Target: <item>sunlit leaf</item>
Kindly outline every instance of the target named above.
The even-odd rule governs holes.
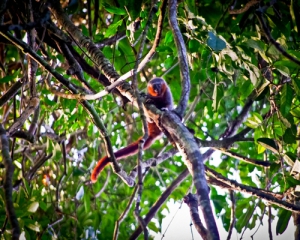
[[[36,212],[39,207],[39,203],[37,202],[33,202],[29,205],[28,210],[28,211],[33,213]]]
[[[263,120],[261,116],[257,113],[253,112],[255,113],[252,113],[252,116],[247,119],[245,123],[248,127],[255,128],[259,127],[262,124]]]
[[[275,153],[278,153],[278,148],[274,140],[273,139],[265,138],[261,138],[257,139],[257,142],[261,145],[267,149],[268,149]]]
[[[117,21],[117,22],[110,25],[107,30],[105,34],[105,37],[109,37],[117,32],[119,25],[120,27],[123,21],[121,20]]]

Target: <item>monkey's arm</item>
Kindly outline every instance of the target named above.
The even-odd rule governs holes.
[[[138,146],[139,142],[142,137],[141,136],[138,140],[119,150],[114,153],[116,160],[119,160],[135,154],[138,152]],[[148,121],[148,133],[149,135],[146,141],[145,141],[143,149],[145,149],[149,148],[156,139],[161,135],[161,131],[160,130],[156,125],[155,123],[149,123]],[[109,158],[106,156],[99,160],[97,164],[93,170],[91,176],[91,180],[93,183],[96,182],[99,175],[105,166],[110,162]]]

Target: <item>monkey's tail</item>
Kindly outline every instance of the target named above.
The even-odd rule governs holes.
[[[94,183],[96,182],[98,177],[100,173],[103,169],[109,162],[108,157],[106,156],[102,158],[97,162],[97,164],[93,170],[91,176],[91,182]]]
[[[138,139],[138,140],[123,148],[114,153],[117,161],[118,160],[119,160],[135,154],[138,152],[138,145],[141,138]],[[91,182],[94,183],[96,182],[99,175],[106,165],[110,162],[107,156],[105,156],[99,160],[97,164],[93,170],[91,176]],[[146,141],[145,141],[143,149],[145,149],[149,148],[152,144],[152,143],[157,137],[158,136],[154,136],[154,137],[150,135]]]

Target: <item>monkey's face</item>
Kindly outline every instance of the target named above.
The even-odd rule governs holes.
[[[155,96],[160,96],[162,92],[162,87],[161,83],[156,83],[152,85],[152,89],[155,94]]]
[[[163,80],[160,78],[155,78],[151,80],[148,84],[148,94],[150,94],[150,95],[155,97],[159,96],[162,96],[165,90],[165,84],[164,80]]]

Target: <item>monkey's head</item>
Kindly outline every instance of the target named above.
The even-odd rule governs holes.
[[[161,78],[153,78],[153,79],[149,81],[147,86],[148,94],[149,94],[156,97],[158,96],[162,96],[164,93],[166,89],[166,82]]]

